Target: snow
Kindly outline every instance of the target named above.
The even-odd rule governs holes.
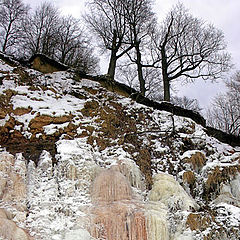
[[[10,119],[10,115],[9,117],[8,113],[4,119],[0,119],[0,126],[4,126],[6,122]]]
[[[30,121],[38,115],[47,115],[52,117],[73,116],[72,123],[78,126],[77,133],[81,134],[88,126],[93,128],[92,136],[96,138],[103,135],[101,131],[101,122],[98,117],[87,117],[82,115],[81,111],[87,101],[96,100],[101,107],[108,103],[109,98],[121,105],[124,109],[124,114],[129,115],[136,124],[136,137],[139,149],[147,149],[151,154],[152,174],[154,178],[154,184],[151,191],[147,190],[144,176],[137,165],[139,153],[132,141],[118,145],[121,136],[111,140],[108,135],[103,136],[110,139],[111,145],[100,151],[96,141],[92,146],[88,142],[88,137],[76,138],[65,140],[66,134],[60,136],[60,140],[56,142],[56,161],[53,165],[53,157],[44,148],[37,165],[31,161],[27,164],[22,154],[18,154],[13,168],[15,172],[25,179],[27,190],[27,203],[29,214],[26,221],[22,221],[25,215],[16,214],[15,221],[28,228],[36,240],[44,240],[48,239],[57,240],[93,240],[88,232],[90,211],[94,206],[91,197],[92,184],[97,175],[104,169],[116,168],[124,175],[131,187],[136,206],[140,206],[145,213],[152,236],[151,240],[165,240],[169,239],[180,240],[192,240],[200,234],[198,239],[204,239],[204,235],[209,229],[202,233],[191,231],[184,225],[187,215],[194,209],[198,209],[198,205],[205,207],[205,201],[202,197],[204,185],[210,172],[217,166],[221,168],[239,165],[240,148],[234,148],[206,135],[203,127],[195,123],[191,119],[175,116],[168,112],[155,110],[137,103],[130,99],[104,90],[98,82],[86,79],[74,82],[72,73],[66,72],[58,72],[51,74],[42,74],[33,70],[26,70],[34,77],[36,85],[32,88],[18,85],[16,80],[19,76],[12,74],[13,68],[0,62],[0,69],[10,73],[0,73],[5,76],[10,74],[10,80],[4,79],[0,89],[0,94],[4,94],[4,90],[11,89],[17,93],[10,100],[14,110],[18,108],[31,108],[31,112],[20,116],[12,114],[0,120],[1,127],[13,116],[20,124],[14,127],[29,139],[33,135],[29,128]],[[240,227],[240,173],[235,176],[231,176],[228,182],[222,184],[219,192],[208,207],[216,212],[216,219],[224,227],[233,226]],[[200,171],[192,170],[196,179],[193,191],[183,180],[184,173],[189,170],[183,159],[190,157],[197,152],[202,152],[206,157],[206,163]],[[39,138],[42,134],[53,135],[58,131],[67,127],[70,121],[59,124],[50,124],[43,127],[44,132],[36,134]],[[134,112],[146,114],[147,118],[139,123],[133,116]],[[85,88],[101,89],[102,95],[89,93]],[[84,94],[87,100],[74,97],[73,92]],[[183,141],[187,139],[193,143],[190,147]],[[178,216],[181,223],[173,223]],[[174,129],[177,136],[170,136]],[[114,106],[109,105],[110,110],[115,110]],[[0,200],[0,207],[6,206]],[[0,176],[4,175],[0,168]],[[126,151],[129,147],[132,151]],[[195,196],[193,200],[191,194]],[[174,231],[170,231],[173,226]]]
[[[88,232],[84,229],[79,229],[75,230],[72,230],[66,233],[64,240],[90,240],[94,239],[90,236],[89,232]],[[61,240],[60,238],[59,240]]]
[[[98,82],[87,79],[82,79],[79,83],[79,88],[85,87],[90,88],[99,88],[101,86],[99,82],[98,84]]]
[[[43,127],[44,129],[45,134],[48,135],[52,135],[57,131],[61,129],[63,129],[68,126],[69,123],[67,121],[66,123],[60,124],[51,124]]]
[[[239,227],[240,212],[240,208],[226,203],[221,203],[216,206],[218,210],[219,216],[217,218],[218,221],[222,222],[227,220],[229,226],[234,226]]]
[[[196,239],[193,237],[193,233],[189,230],[187,231],[185,231],[185,232],[181,234],[177,233],[175,236],[174,240],[192,240]]]
[[[204,155],[204,152],[197,150],[191,150],[184,152],[183,155],[180,156],[181,160],[185,159],[186,158],[191,158],[191,156],[199,152],[203,153]]]
[[[3,71],[7,71],[11,72],[13,69],[13,67],[12,67],[7,64],[2,60],[0,58],[0,70]]]
[[[13,97],[12,100],[13,107],[14,109],[23,107],[24,108],[32,108],[32,112],[33,111],[39,112],[42,115],[48,115],[57,117],[59,116],[63,116],[72,112],[76,112],[84,106],[84,101],[76,98],[70,95],[66,95],[64,96],[66,97],[62,98],[57,97],[55,93],[49,90],[44,92],[43,91],[39,91],[29,92],[27,88],[26,88],[24,92],[24,95],[18,95]],[[19,91],[18,87],[14,90]],[[21,89],[22,91],[23,93],[23,89]]]

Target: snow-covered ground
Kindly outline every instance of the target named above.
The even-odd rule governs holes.
[[[75,82],[71,72],[59,72],[45,75],[33,70],[24,69],[33,78],[33,85],[23,84],[13,68],[0,61],[0,75],[3,79],[0,88],[0,95],[4,100],[1,105],[3,112],[0,127],[5,130],[11,119],[14,119],[14,126],[9,131],[9,137],[14,131],[20,132],[29,144],[36,139],[46,139],[55,135],[56,156],[52,156],[44,148],[36,164],[36,159],[24,159],[24,152],[11,157],[2,147],[0,154],[0,174],[2,178],[0,186],[0,207],[11,213],[11,221],[16,222],[18,226],[28,230],[34,239],[71,240],[106,239],[159,240],[225,239],[238,240],[240,235],[240,149],[220,142],[214,138],[207,135],[202,126],[187,118],[175,116],[168,112],[155,110],[137,103],[130,99],[104,89],[99,83],[86,79]],[[114,200],[109,203],[95,202],[93,198],[94,180],[103,173],[112,175],[114,179],[122,179],[111,187],[111,194],[119,194],[116,188],[121,188],[125,183],[129,192],[128,199]],[[111,216],[128,228],[117,236],[115,232],[108,230],[107,226],[114,223],[107,216]],[[3,157],[8,155],[12,162],[7,171]],[[25,191],[15,193],[19,183],[14,180],[19,178]],[[108,188],[108,183],[104,183],[101,187],[103,191]],[[132,233],[131,237],[126,237],[124,232]],[[12,200],[20,194],[21,198]],[[25,109],[20,114],[18,109]],[[122,212],[126,216],[120,218]]]

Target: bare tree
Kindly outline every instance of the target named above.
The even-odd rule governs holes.
[[[147,72],[151,72],[153,70],[143,70],[147,67],[152,67],[153,63],[149,64],[145,59],[144,63],[143,57],[145,54],[144,49],[148,46],[150,41],[149,37],[149,33],[152,32],[155,27],[156,23],[155,15],[152,11],[152,0],[121,0],[123,6],[125,10],[125,17],[127,25],[129,29],[129,38],[130,44],[134,46],[134,51],[132,56],[130,53],[128,55],[131,61],[135,63],[137,66],[138,79],[140,86],[140,91],[144,96],[146,92],[146,81],[143,71]]]
[[[82,46],[86,44],[86,42],[83,35],[83,31],[80,27],[80,23],[78,19],[76,19],[71,16],[66,16],[68,17],[63,17],[60,19],[60,23],[58,31],[58,36],[59,40],[57,48],[58,48],[58,57],[61,62],[65,64],[69,64],[71,62],[72,58],[72,53]]]
[[[55,6],[48,2],[44,2],[35,10],[33,14],[28,17],[24,24],[24,33],[25,35],[24,48],[28,50],[30,56],[35,53],[42,53],[47,55],[51,57],[54,56],[55,47],[57,44],[58,38],[59,18],[59,14],[58,10]]]
[[[240,72],[237,72],[232,78],[230,81],[226,82],[227,89],[228,89],[226,93],[220,95],[215,98],[210,109],[209,108],[207,114],[208,124],[211,126],[217,128],[226,132],[232,134],[239,136],[240,136]]]
[[[163,92],[161,83],[161,79],[159,79],[160,76],[159,69],[157,68],[144,67],[143,69],[142,67],[142,76],[144,80],[145,96],[153,100],[158,101],[162,101],[163,99],[162,92]],[[118,79],[124,83],[140,92],[139,78],[137,68],[138,67],[136,63],[128,60],[129,59],[123,59],[120,63],[117,69],[119,74],[118,75]]]
[[[207,25],[200,19],[194,17],[186,10],[182,4],[178,4],[171,10],[161,25],[158,34],[152,36],[156,47],[158,57],[161,61],[160,67],[162,71],[162,77],[164,85],[164,101],[170,101],[170,83],[179,78],[184,78],[192,81],[198,78],[201,78],[207,80],[213,80],[221,77],[222,73],[228,70],[230,66],[230,55],[225,52],[226,46],[223,33],[212,25]]]
[[[90,14],[85,15],[84,19],[90,28],[95,34],[101,42],[102,49],[109,50],[111,51],[111,55],[108,68],[108,74],[111,79],[114,79],[117,61],[121,57],[133,47],[126,44],[126,40],[125,38],[128,31],[127,24],[126,26],[125,9],[121,0],[89,0],[89,4]]]
[[[3,52],[9,51],[8,52],[13,54],[14,48],[19,42],[22,38],[22,34],[21,23],[27,15],[29,8],[28,6],[23,4],[21,0],[2,0],[0,3],[0,27],[1,33],[0,37],[2,53]]]
[[[197,99],[192,99],[185,96],[181,97],[175,96],[174,98],[173,96],[172,102],[176,105],[182,107],[182,108],[191,110],[195,112],[199,112],[199,114],[202,110],[202,108],[201,108]]]
[[[90,73],[97,74],[95,73],[99,72],[99,60],[96,56],[95,51],[94,53],[94,48],[91,47],[91,44],[83,46],[79,46],[81,47],[75,49],[75,51],[72,51],[70,57],[71,61],[67,62],[66,64],[86,73]]]
[[[59,19],[60,25],[59,23],[58,36],[58,43],[56,47],[55,54],[56,58],[61,62],[65,64],[73,67],[85,72],[94,72],[98,71],[98,64],[99,60],[94,54],[94,47],[93,49],[90,39],[86,35],[81,25],[80,20],[76,19],[71,16],[66,16],[68,17],[63,17]]]

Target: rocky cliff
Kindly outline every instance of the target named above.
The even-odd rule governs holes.
[[[106,89],[101,82],[93,81],[95,79],[77,79],[73,71],[45,74],[19,66],[11,66],[1,60],[0,65],[0,147],[0,239],[69,240],[85,240],[96,239],[119,240],[190,240],[197,239],[236,240],[240,238],[240,148],[223,143],[208,134],[206,128],[189,118],[180,116],[148,106],[143,105],[128,97]]]

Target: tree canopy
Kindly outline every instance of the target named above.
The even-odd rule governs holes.
[[[199,78],[206,80],[213,80],[221,77],[223,72],[229,71],[230,65],[230,55],[225,51],[226,47],[223,32],[210,24],[207,24],[202,20],[193,16],[182,4],[176,4],[168,14],[160,26],[157,34],[153,34],[152,38],[155,45],[156,54],[160,61],[160,67],[162,71],[162,78],[164,86],[164,101],[170,101],[170,83],[176,79],[183,78],[192,81]]]

